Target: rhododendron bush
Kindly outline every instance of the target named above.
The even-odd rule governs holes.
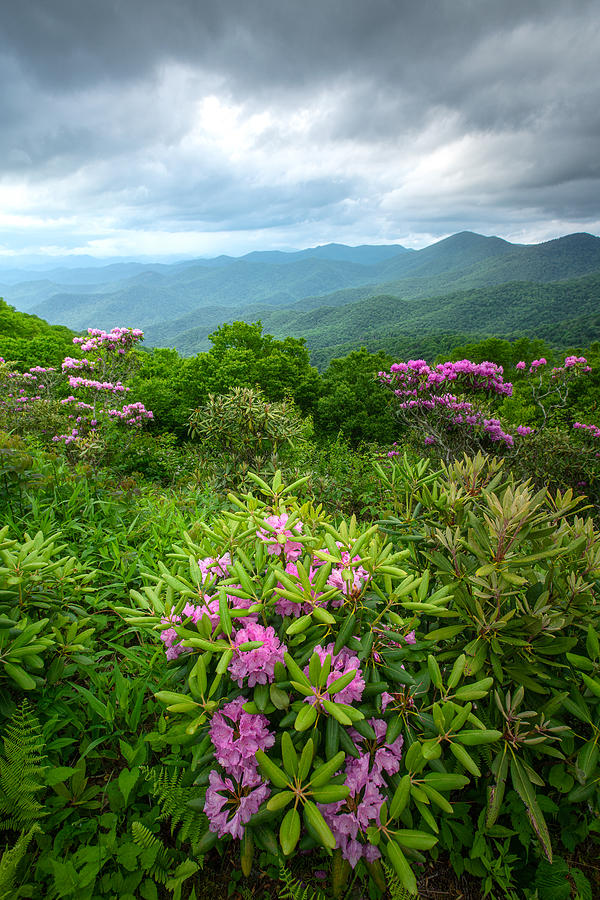
[[[85,354],[82,358],[66,357],[60,368],[34,366],[27,372],[12,371],[2,359],[0,373],[5,389],[0,416],[10,426],[22,431],[36,431],[54,443],[85,454],[92,446],[97,455],[104,448],[104,435],[115,426],[136,430],[145,422],[153,419],[153,413],[140,402],[122,403],[130,388],[122,381],[134,372],[137,362],[133,347],[144,337],[139,329],[113,328],[110,332],[89,328],[87,337],[74,337],[73,342]],[[120,398],[121,406],[115,406],[116,398]]]
[[[278,472],[270,486],[253,475],[262,497],[229,495],[236,511],[226,512],[211,528],[199,522],[193,539],[188,534],[142,591],[132,591],[136,609],[117,609],[132,626],[151,629],[171,663],[171,688],[156,695],[168,707],[167,727],[153,739],[173,745],[188,762],[198,794],[189,804],[206,818],[207,830],[194,852],[203,854],[217,841],[239,840],[243,871],[249,873],[254,846],[288,856],[298,849],[342,856],[342,867],[366,869],[377,883],[382,884],[381,856],[392,865],[405,886],[414,892],[416,883],[411,864],[438,843],[436,811],[453,812],[448,793],[465,786],[480,770],[467,747],[495,742],[501,733],[487,728],[471,703],[487,695],[493,679],[468,680],[465,655],[457,657],[444,680],[434,654],[435,634],[422,638],[419,617],[429,613],[437,620],[452,616],[450,587],[431,585],[427,572],[417,577],[406,564],[410,550],[396,551],[377,526],[359,527],[354,519],[334,528],[320,506],[298,503],[294,496],[304,479],[284,488]]]
[[[513,396],[513,384],[505,379],[504,367],[488,361],[476,363],[466,359],[430,366],[423,360],[394,363],[388,372],[378,372],[379,381],[394,394],[394,409],[398,417],[424,446],[433,446],[447,462],[465,453],[473,453],[481,449],[496,452],[517,449],[519,440],[546,426],[553,411],[566,407],[570,391],[577,380],[591,371],[584,357],[569,355],[561,366],[549,368],[545,358],[534,359],[529,366],[522,360],[516,364],[514,373],[520,393],[528,400],[539,419],[535,427],[526,423],[508,425],[496,410]],[[400,452],[395,446],[388,455],[397,456]]]

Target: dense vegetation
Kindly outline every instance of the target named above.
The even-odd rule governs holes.
[[[381,351],[355,350],[319,374],[299,338],[275,339],[258,324],[232,323],[213,332],[210,351],[182,359],[175,350],[140,350],[140,333],[127,328],[70,338],[63,365],[37,355],[50,335],[33,319],[30,342],[5,356],[0,414],[0,498],[5,526],[0,532],[0,818],[4,849],[0,862],[0,897],[97,898],[391,898],[457,896],[554,900],[597,897],[600,778],[600,702],[598,472],[600,344],[558,356],[543,340],[490,338],[458,347],[439,360],[400,362]],[[29,320],[6,308],[9,324]]]

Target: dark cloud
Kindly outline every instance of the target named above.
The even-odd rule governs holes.
[[[600,44],[600,9],[596,1],[480,0],[310,0],[303,4],[273,0],[174,0],[169,5],[162,0],[20,0],[0,22],[0,119],[3,124],[3,152],[0,162],[0,227],[17,229],[14,246],[24,246],[26,225],[37,242],[47,222],[48,243],[73,247],[78,237],[121,235],[128,229],[157,232],[224,231],[223,250],[233,231],[290,243],[325,239],[368,240],[400,240],[406,235],[433,237],[464,228],[547,237],[549,229],[600,229],[598,143],[600,124],[596,50]]]

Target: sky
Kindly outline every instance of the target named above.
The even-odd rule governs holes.
[[[497,235],[519,243],[536,243],[580,230],[600,234],[600,2],[594,0],[254,0],[21,0],[0,12],[0,123],[0,259],[6,264],[34,256],[169,257],[237,255],[254,250],[303,248],[325,243],[397,243],[417,249],[463,229]]]

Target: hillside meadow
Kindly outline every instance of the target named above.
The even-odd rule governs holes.
[[[518,898],[552,900],[598,897],[600,674],[598,475],[600,345],[558,347],[540,337],[459,335],[446,348],[430,346],[419,360],[356,348],[317,371],[301,338],[274,338],[258,322],[222,324],[210,336],[210,349],[186,358],[173,349],[145,349],[138,328],[92,329],[80,336],[3,305],[0,311],[3,399],[0,408],[0,831],[0,898],[244,898]]]

